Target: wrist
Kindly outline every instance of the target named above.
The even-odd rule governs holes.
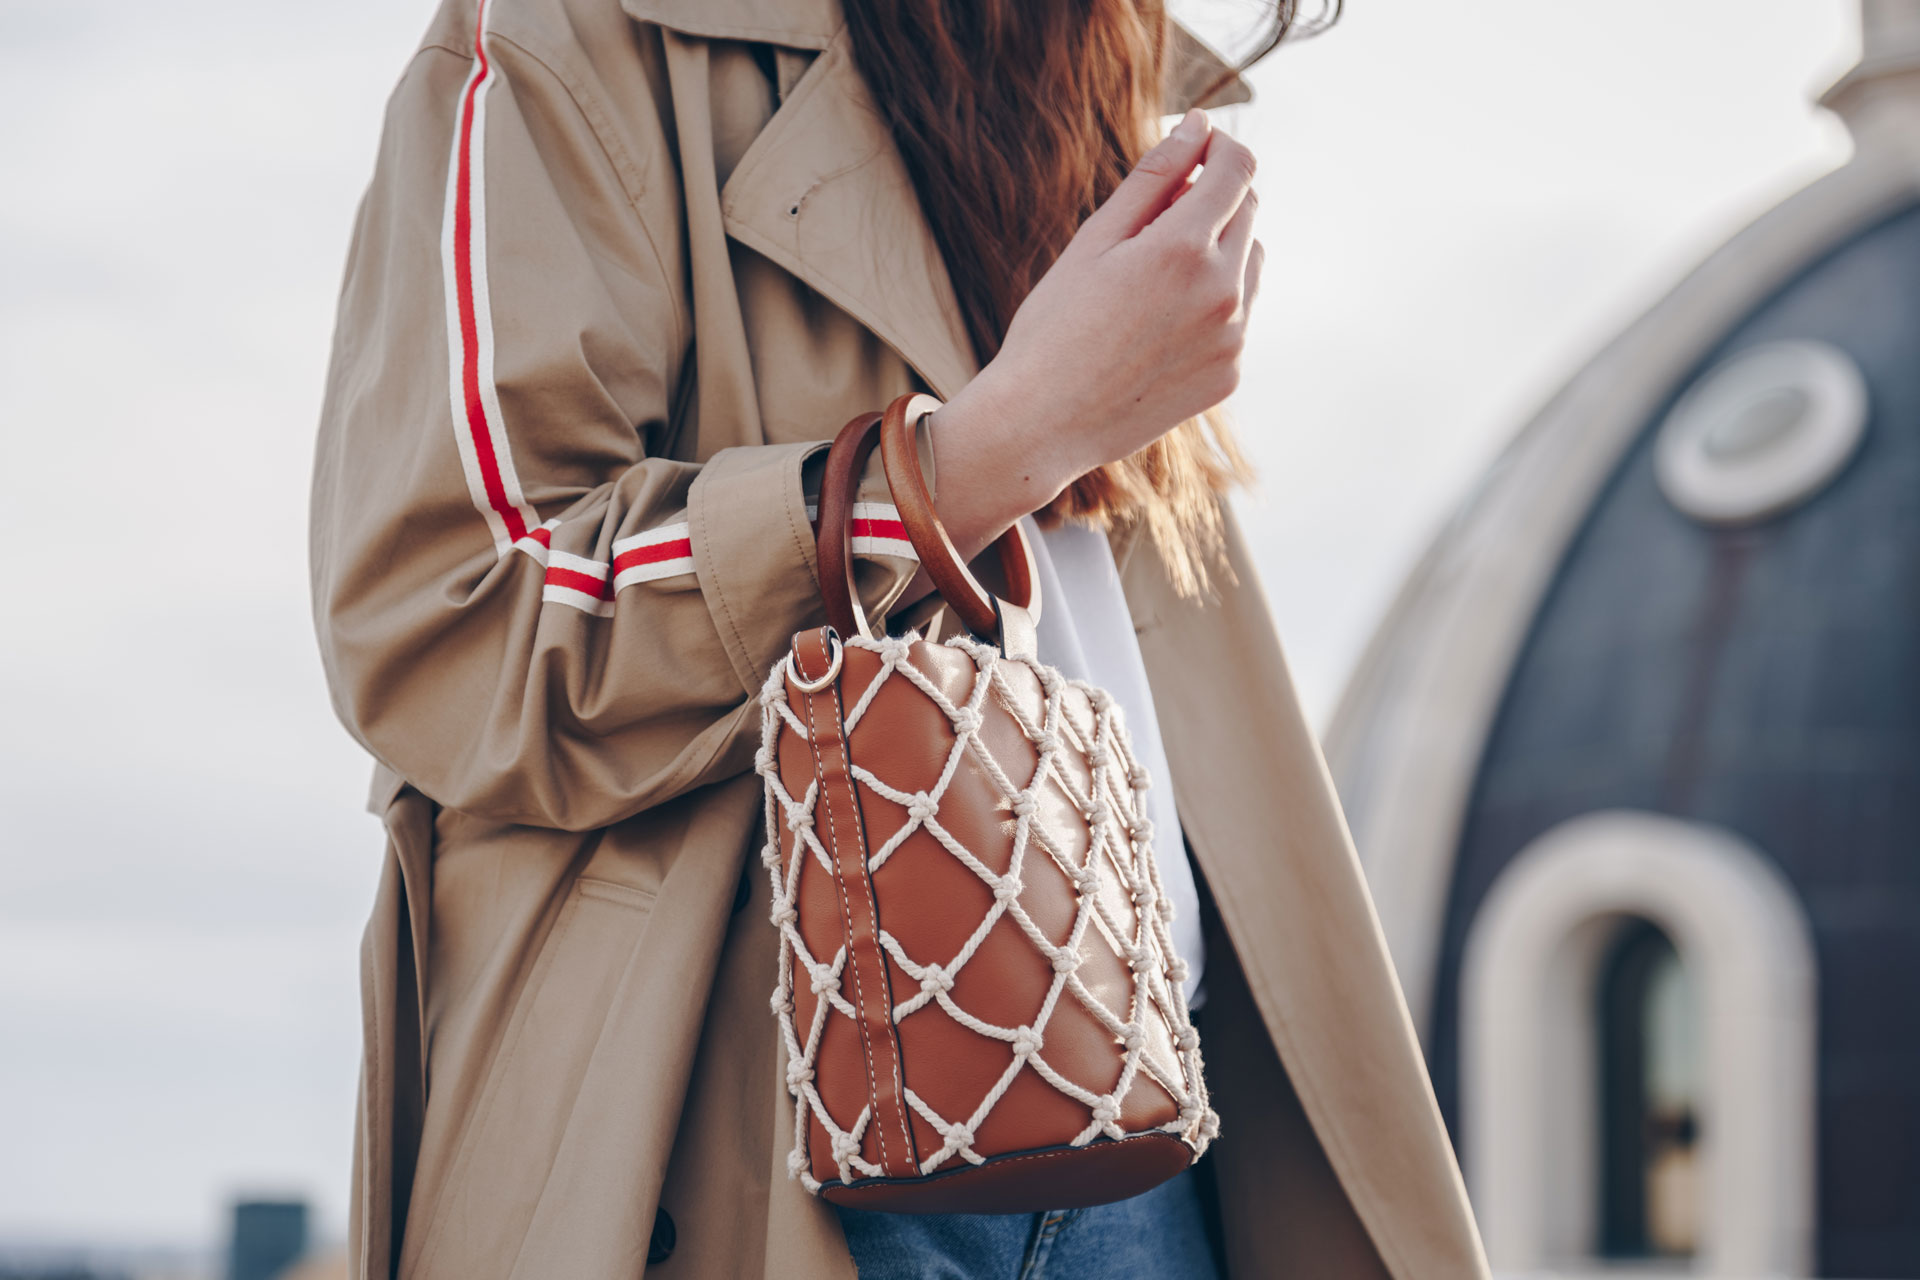
[[[996,362],[988,365],[931,419],[932,440],[944,494],[954,492],[948,482],[979,493],[967,493],[967,499],[995,524],[994,534],[1021,517],[1046,506],[1080,474],[1066,456],[1063,434],[1046,421],[1039,407]]]

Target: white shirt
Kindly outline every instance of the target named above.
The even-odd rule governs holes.
[[[1175,948],[1188,966],[1186,992],[1192,1009],[1203,1004],[1204,945],[1200,925],[1197,888],[1173,796],[1171,779],[1144,665],[1107,536],[1089,527],[1068,524],[1042,533],[1029,519],[1026,527],[1037,562],[1042,609],[1037,626],[1038,658],[1070,678],[1085,680],[1106,690],[1120,707],[1136,759],[1150,774],[1146,816],[1153,825],[1155,858],[1164,893],[1174,909],[1171,932]]]

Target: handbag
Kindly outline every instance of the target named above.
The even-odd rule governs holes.
[[[918,463],[915,424],[940,402],[913,394],[847,424],[830,447],[819,500],[818,563],[829,625],[798,632],[759,695],[764,735],[755,765],[765,784],[766,864],[780,946],[773,1001],[796,1118],[789,1173],[834,1205],[902,1213],[1001,1213],[1082,1207],[1136,1196],[1189,1167],[1218,1132],[1171,934],[1144,805],[1149,779],[1132,754],[1119,706],[1103,691],[1035,660],[1038,586],[1032,552],[1017,522],[997,543],[1008,599],[990,595],[961,561],[937,516]],[[855,485],[877,441],[900,519],[941,600],[966,630],[942,642],[873,629],[854,589],[850,541]]]

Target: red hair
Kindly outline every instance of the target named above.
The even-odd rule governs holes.
[[[1013,313],[1081,225],[1157,139],[1163,107],[1168,20],[1161,0],[844,0],[855,60],[895,138],[947,267],[975,353],[983,364],[997,352]],[[1219,495],[1249,474],[1224,417],[1217,411],[1181,424],[1139,453],[1091,472],[1072,483],[1043,513],[1106,527],[1117,521],[1143,521],[1183,590],[1203,587],[1220,538]],[[1263,53],[1277,43],[1293,13],[1291,2],[1279,5]]]

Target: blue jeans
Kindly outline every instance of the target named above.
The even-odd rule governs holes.
[[[1220,1280],[1207,1235],[1203,1208],[1191,1170],[1131,1200],[1083,1209],[1007,1215],[905,1215],[838,1209],[861,1280]]]

